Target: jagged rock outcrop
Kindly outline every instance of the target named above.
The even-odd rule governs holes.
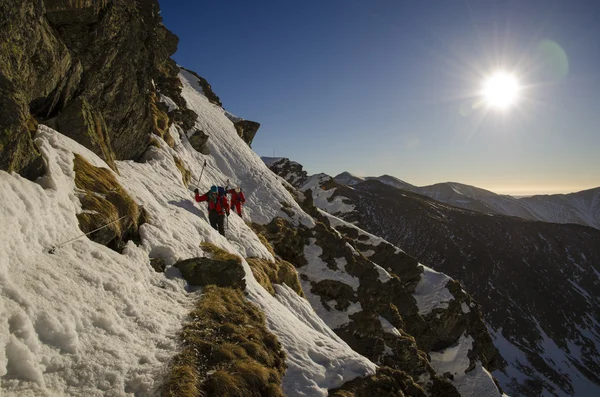
[[[0,116],[0,169],[18,172],[31,179],[41,175],[43,169],[40,156],[31,138],[35,131],[34,118],[77,140],[96,153],[114,168],[114,159],[138,159],[144,152],[152,132],[164,136],[164,130],[175,120],[191,128],[193,115],[188,111],[180,95],[181,83],[177,77],[179,69],[169,57],[176,51],[178,39],[162,25],[157,0],[138,2],[123,0],[84,1],[54,0],[26,0],[19,2],[0,0],[3,34],[0,49],[0,93],[4,101]],[[181,107],[168,116],[158,103],[156,88],[167,94]]]
[[[257,132],[260,127],[260,123],[254,121],[246,120],[240,120],[236,122],[235,121],[234,126],[239,135],[250,147]]]
[[[194,149],[203,154],[211,154],[207,144],[209,137],[207,134],[200,130],[195,130],[192,135],[188,138],[190,143]]]
[[[308,178],[307,172],[303,170],[303,166],[297,162],[291,161],[287,158],[276,158],[262,157],[263,160],[274,173],[282,177],[294,187],[298,189],[305,183]]]

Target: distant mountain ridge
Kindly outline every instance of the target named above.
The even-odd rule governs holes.
[[[600,229],[600,187],[568,194],[536,195],[528,197],[516,198],[511,196],[497,194],[487,190],[472,186],[455,182],[449,182],[439,183],[422,187],[417,187],[392,176],[386,175],[378,177],[360,177],[344,172],[332,178],[338,183],[349,186],[353,186],[368,180],[377,180],[387,185],[426,196],[447,204],[484,213],[516,216],[525,219],[556,223],[574,223],[589,226]],[[348,175],[352,175],[353,179],[349,180]]]

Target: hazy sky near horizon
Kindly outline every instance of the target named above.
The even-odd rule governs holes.
[[[318,0],[196,1],[161,0],[164,24],[181,38],[175,61],[205,77],[230,113],[262,123],[252,147],[260,156],[288,157],[302,164],[309,173],[325,172],[333,176],[345,170],[361,176],[389,174],[418,186],[447,181],[460,182],[507,194],[564,193],[600,186],[600,1],[459,0],[403,1]],[[482,102],[480,93],[484,78],[500,68],[515,74],[522,86],[517,104],[506,110],[491,109]]]

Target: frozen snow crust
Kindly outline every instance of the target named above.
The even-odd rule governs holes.
[[[175,142],[173,149],[156,136],[162,147],[148,149],[143,163],[128,161],[116,162],[120,173],[116,178],[136,202],[145,208],[150,221],[139,228],[142,242],[138,247],[130,241],[123,253],[119,254],[84,237],[58,248],[54,254],[48,254],[48,248],[81,235],[76,216],[81,210],[74,181],[73,153],[80,154],[95,166],[109,168],[100,158],[74,141],[44,126],[40,126],[36,139],[47,164],[47,175],[34,183],[13,174],[0,172],[0,308],[0,396],[50,395],[102,396],[107,395],[152,395],[156,393],[171,358],[177,351],[177,333],[201,290],[193,293],[171,265],[180,260],[205,255],[199,243],[209,242],[243,258],[254,257],[274,259],[245,222],[266,224],[278,216],[295,225],[313,228],[315,221],[300,208],[282,182],[238,136],[228,114],[205,97],[195,77],[184,70],[181,75],[184,96],[190,108],[200,115],[195,127],[209,134],[210,157],[193,150],[184,133],[173,126],[169,131]],[[350,348],[329,327],[343,324],[351,313],[361,310],[360,305],[354,305],[344,312],[327,312],[318,298],[307,293],[306,301],[285,285],[275,287],[275,298],[256,282],[246,261],[241,260],[246,272],[247,298],[265,312],[268,327],[279,339],[287,355],[287,371],[282,382],[287,396],[327,396],[327,389],[336,388],[357,377],[376,373],[376,365]],[[241,186],[247,199],[243,220],[234,214],[228,218],[227,239],[210,227],[205,206],[192,203],[193,187],[206,192],[212,184],[225,185],[228,180],[230,186]],[[326,272],[315,243],[305,246],[308,263],[301,270],[309,278],[342,280],[357,289],[359,281],[346,273],[344,258],[336,259],[340,274]],[[437,286],[431,292],[444,299],[443,287],[427,280],[420,290],[427,308],[443,307],[444,302],[428,294],[427,285]],[[179,159],[193,175],[192,186],[184,186],[174,158]],[[165,258],[168,267],[165,274],[155,272],[148,262],[155,257]],[[385,318],[380,318],[383,329],[392,336],[399,332]],[[391,275],[377,266],[379,281],[387,282]],[[342,203],[335,203],[334,211],[349,211]]]

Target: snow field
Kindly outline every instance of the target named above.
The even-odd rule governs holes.
[[[73,141],[41,125],[36,140],[47,163],[48,174],[35,184],[14,174],[0,172],[0,218],[4,227],[0,229],[0,353],[1,391],[8,396],[39,395],[96,395],[132,393],[148,395],[156,388],[162,369],[176,350],[175,335],[188,311],[189,299],[183,291],[181,283],[168,280],[154,272],[143,249],[129,243],[123,256],[84,237],[57,249],[55,254],[48,254],[48,248],[81,234],[75,214],[81,210],[75,191],[73,167],[73,152],[81,154],[95,165],[109,168],[98,157]]]

